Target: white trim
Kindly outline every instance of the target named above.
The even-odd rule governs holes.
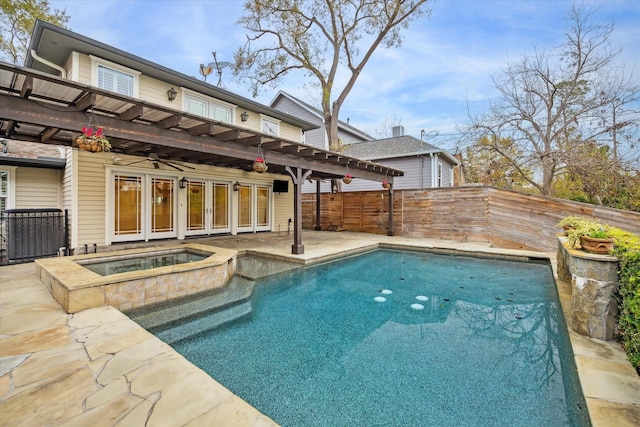
[[[4,166],[0,166],[0,171],[7,172],[7,180],[6,209],[14,209],[16,201],[16,174],[17,166],[6,166],[2,165]]]
[[[80,55],[77,51],[73,51],[71,57],[72,55],[71,69],[72,67],[71,74],[71,80],[73,81],[80,82]],[[92,71],[91,74],[93,74]]]

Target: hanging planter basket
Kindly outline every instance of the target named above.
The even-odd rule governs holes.
[[[353,178],[352,177],[350,174],[346,174],[342,179],[342,180],[345,184],[349,184],[351,183]]]
[[[252,166],[253,171],[258,173],[262,173],[267,172],[268,168],[268,166],[265,161],[264,154],[262,150],[261,145],[259,145],[258,148],[258,153],[257,157],[253,163]]]
[[[92,111],[87,126],[82,128],[82,134],[75,138],[75,142],[79,149],[86,151],[93,152],[110,151],[111,145],[109,141],[103,133],[103,129],[99,125]]]
[[[107,139],[103,137],[101,139],[91,138],[86,137],[82,135],[75,138],[75,142],[79,149],[91,152],[95,152],[110,151],[110,145]]]
[[[262,173],[267,172],[269,166],[265,163],[263,158],[258,158],[253,162],[252,167],[253,171],[258,173]]]
[[[388,180],[383,180],[381,184],[384,189],[389,189],[391,185],[390,184]]]

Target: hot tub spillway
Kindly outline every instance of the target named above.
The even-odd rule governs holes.
[[[255,282],[239,276],[235,274],[222,291],[208,291],[192,296],[140,308],[125,312],[130,318],[168,344],[190,337],[207,330],[213,329],[222,325],[250,314],[252,310],[251,297],[253,293]]]

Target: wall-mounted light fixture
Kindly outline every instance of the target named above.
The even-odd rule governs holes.
[[[241,118],[242,122],[246,122],[248,120],[249,116],[247,112],[246,111],[241,114]]]
[[[240,186],[239,182],[237,182],[233,184],[233,191],[239,191]]]
[[[173,88],[172,88],[167,91],[168,99],[169,101],[173,101],[176,99],[178,92]]]
[[[184,176],[183,178],[179,180],[179,188],[183,189],[187,188],[187,186],[189,182]]]

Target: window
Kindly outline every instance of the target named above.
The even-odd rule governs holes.
[[[437,187],[442,187],[443,171],[442,164],[440,163],[438,163],[437,168]]]
[[[232,123],[233,111],[232,107],[200,97],[190,94],[186,94],[185,99],[185,111],[193,114],[198,115],[222,122],[227,123]]]
[[[265,119],[263,117],[262,122],[262,133],[269,135],[273,135],[275,136],[279,135],[279,123],[273,120]]]
[[[6,211],[8,203],[8,182],[9,184],[8,176],[8,172],[4,171],[0,171],[0,212]]]
[[[105,66],[98,63],[97,70],[97,86],[100,88],[118,93],[124,95],[134,97],[134,76]]]
[[[114,92],[122,95],[139,98],[139,80],[140,72],[103,59],[89,54],[91,61],[91,84],[102,89]]]

